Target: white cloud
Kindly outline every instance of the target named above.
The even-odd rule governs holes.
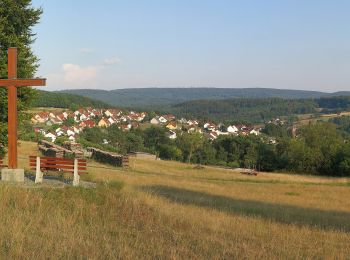
[[[108,66],[111,65],[115,65],[121,63],[121,59],[119,58],[114,57],[112,58],[108,58],[104,59],[103,64],[104,65]]]
[[[97,77],[98,71],[98,67],[94,66],[85,67],[85,68],[75,64],[63,64],[62,68],[63,68],[64,75],[64,79],[67,83],[78,84],[79,84],[92,81],[96,79]]]

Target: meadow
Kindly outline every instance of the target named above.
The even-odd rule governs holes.
[[[97,189],[88,189],[68,187],[62,188],[42,187],[38,186],[24,187],[6,184],[0,184],[0,212],[2,219],[0,223],[0,258],[79,258],[100,259],[111,258],[134,259],[229,259],[237,258],[284,259],[308,259],[313,258],[346,259],[350,256],[350,180],[346,178],[328,178],[300,175],[262,173],[257,176],[248,176],[236,171],[211,167],[199,168],[192,165],[175,162],[132,159],[129,169],[123,170],[89,161],[89,174],[81,177],[86,180],[98,182]],[[19,148],[21,165],[27,167],[27,155],[37,153],[36,143],[22,142]]]

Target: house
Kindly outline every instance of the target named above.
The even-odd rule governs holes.
[[[132,127],[132,125],[130,124],[126,124],[128,125],[121,125],[119,128],[124,131],[129,131]]]
[[[161,123],[166,123],[168,121],[165,117],[161,116],[158,118],[158,121]]]
[[[167,120],[167,121],[171,121],[175,120],[176,117],[175,116],[171,114],[169,114],[161,116]]]
[[[113,114],[110,110],[106,110],[104,113],[104,115],[108,117],[112,117],[113,115]]]
[[[168,138],[172,139],[173,140],[177,138],[177,135],[175,131],[170,130],[168,134]]]
[[[109,121],[104,118],[102,118],[98,123],[98,127],[108,127],[110,125]]]
[[[128,120],[126,116],[121,116],[119,119],[119,121],[126,122]]]
[[[187,120],[185,118],[181,118],[181,119],[177,121],[181,124],[187,124]]]
[[[188,120],[187,123],[190,127],[191,126],[195,125],[194,121],[190,120]]]
[[[34,117],[35,120],[39,123],[44,123],[49,120],[49,113],[45,112],[41,112],[41,113],[36,114]]]
[[[273,145],[277,144],[277,140],[274,138],[270,138],[268,142],[269,144]]]
[[[73,126],[73,131],[77,134],[79,134],[81,131],[81,129],[75,126]]]
[[[59,136],[57,137],[62,136],[65,134],[62,130],[61,128],[58,128],[54,131],[56,132],[56,136]]]
[[[48,133],[44,135],[44,137],[49,139],[53,142],[56,142],[54,141],[58,138],[57,137],[54,133]]]
[[[85,127],[92,128],[96,126],[95,122],[91,120],[87,120],[84,122],[85,126]]]
[[[62,114],[63,115],[65,119],[67,119],[69,115],[65,110]]]
[[[213,141],[213,140],[217,139],[218,136],[216,132],[210,132],[209,135],[209,139]]]
[[[39,120],[34,119],[36,118],[34,117],[31,118],[31,123],[34,124],[40,123],[37,121]]]
[[[233,134],[234,134],[238,133],[239,129],[234,125],[231,126],[231,125],[227,127],[227,132]]]
[[[223,132],[219,130],[216,130],[215,132],[218,136],[223,135],[227,135],[230,133],[226,132]]]
[[[108,109],[104,112],[105,116],[110,117],[117,117],[121,115],[122,113],[122,111],[117,109]]]
[[[73,128],[69,128],[67,131],[67,135],[70,136],[74,136],[75,134],[75,133]]]
[[[209,131],[215,131],[216,130],[216,126],[214,124],[210,123],[205,123],[203,127],[205,129]]]
[[[81,121],[85,121],[89,119],[90,117],[91,116],[87,113],[82,113],[84,114],[80,114],[79,119]]]
[[[256,129],[251,129],[253,130],[250,130],[249,134],[253,135],[257,135],[255,136],[260,135],[260,131]]]
[[[173,130],[177,129],[177,123],[174,121],[171,122],[166,125],[166,129],[167,128],[171,130]]]
[[[74,113],[75,116],[80,116],[78,115],[84,114],[85,110],[81,108],[82,109],[79,109],[76,111]]]
[[[116,122],[114,118],[113,117],[109,117],[108,119],[109,125],[115,124]]]
[[[56,115],[56,118],[61,121],[63,122],[64,121],[68,118],[66,117],[65,116],[63,113],[61,114]]]
[[[202,133],[202,129],[198,127],[193,126],[191,127],[186,131],[189,133],[193,133],[197,132],[198,133]]]
[[[189,126],[196,126],[200,123],[198,121],[194,120],[188,120],[187,123]]]
[[[50,121],[51,121],[53,125],[61,125],[63,122],[57,118],[51,118]]]
[[[132,122],[130,123],[132,128],[135,129],[139,127],[141,125],[137,122]]]
[[[159,117],[155,117],[151,119],[150,123],[154,125],[156,125],[160,124]]]
[[[40,134],[45,135],[46,134],[44,130],[43,129],[39,127],[35,127],[34,130],[34,131],[36,134]]]

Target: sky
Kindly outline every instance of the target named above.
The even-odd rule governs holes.
[[[58,0],[33,0],[31,4],[35,7],[42,7],[44,12],[40,23],[32,29],[38,39],[33,45],[34,52],[40,59],[40,68],[36,75],[46,77],[48,85],[45,89],[49,90],[86,88],[93,89],[108,89],[158,87],[203,87],[248,88],[258,87],[271,88],[315,90],[331,92],[350,89],[350,1],[346,0],[130,0]]]

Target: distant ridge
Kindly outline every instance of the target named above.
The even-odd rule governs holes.
[[[105,102],[74,94],[50,92],[46,91],[38,90],[36,98],[32,102],[32,107],[45,107],[66,108],[70,108],[75,106],[82,107],[106,108],[111,107],[111,105],[105,103]]]
[[[296,90],[275,89],[267,88],[135,88],[133,89],[99,90],[95,89],[79,89],[58,91],[58,93],[66,93],[84,96],[107,103],[114,106],[138,108],[157,108],[166,105],[171,105],[183,102],[195,100],[210,99],[245,98],[269,98],[274,97],[291,99],[310,98],[316,98],[338,96],[350,96],[350,91],[346,91],[331,93],[320,92],[316,91]]]

